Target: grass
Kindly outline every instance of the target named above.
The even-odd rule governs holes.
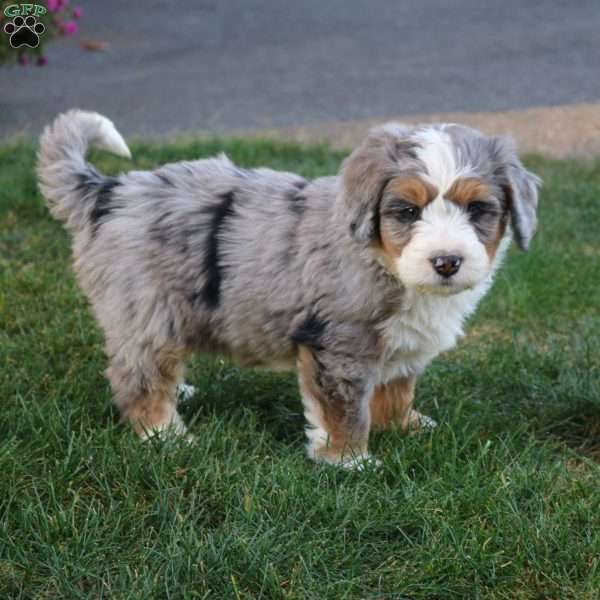
[[[157,598],[422,599],[426,598],[595,599],[600,596],[600,162],[552,162],[533,158],[527,163],[544,177],[539,233],[529,254],[513,251],[457,349],[438,358],[418,384],[418,406],[443,424],[433,433],[407,438],[394,431],[373,436],[372,451],[384,462],[382,469],[353,473],[315,465],[304,459],[301,408],[293,376],[244,370],[218,360],[195,359],[188,378],[200,391],[183,409],[197,440],[191,445],[172,442],[140,444],[111,408],[100,335],[70,272],[68,236],[49,216],[35,187],[33,146],[18,142],[0,150],[0,598],[72,598],[141,599]],[[168,145],[133,144],[134,168],[146,168],[166,161],[204,156],[223,150],[239,163],[293,170],[311,177],[335,172],[343,155],[322,147],[307,148],[257,141],[192,141]],[[108,173],[132,167],[105,154],[96,154],[93,161]]]

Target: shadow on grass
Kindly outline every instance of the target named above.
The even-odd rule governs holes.
[[[569,411],[559,415],[543,428],[538,431],[537,435],[543,439],[555,439],[577,453],[596,462],[600,463],[600,407],[591,404],[582,406],[577,412]]]
[[[291,373],[279,373],[239,367],[219,359],[213,360],[204,358],[194,360],[188,374],[187,381],[197,387],[195,395],[179,407],[186,422],[201,421],[215,416],[222,418],[244,421],[250,412],[258,429],[264,429],[274,440],[287,444],[298,444],[302,442],[304,433],[304,418],[295,375]]]

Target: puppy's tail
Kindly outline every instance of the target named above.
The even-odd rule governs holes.
[[[85,162],[85,155],[88,147],[93,145],[130,159],[131,153],[125,142],[110,120],[96,113],[77,110],[71,110],[58,116],[52,124],[46,127],[40,139],[37,169],[40,189],[53,216],[66,223],[70,230],[82,229],[94,208],[93,204],[104,186],[111,185],[112,178],[102,176],[90,165]]]

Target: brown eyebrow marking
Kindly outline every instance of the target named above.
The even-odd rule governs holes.
[[[491,190],[484,182],[477,178],[465,178],[456,180],[450,188],[444,195],[445,198],[461,206],[465,206],[475,200],[486,200],[491,194]]]
[[[437,188],[416,176],[401,176],[393,179],[388,183],[385,189],[385,193],[407,200],[422,208],[436,197],[438,193]]]

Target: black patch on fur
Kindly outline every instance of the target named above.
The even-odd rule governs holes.
[[[291,335],[291,340],[297,345],[302,345],[307,346],[315,350],[323,350],[322,338],[328,323],[313,313],[309,313],[307,317]]]
[[[206,305],[210,308],[214,309],[219,305],[221,285],[223,276],[223,268],[219,263],[219,251],[220,241],[219,236],[223,229],[225,221],[234,214],[233,205],[235,197],[232,191],[221,196],[221,203],[211,208],[213,215],[210,232],[207,238],[207,245],[204,263],[205,283],[201,292],[200,296]],[[193,294],[194,299],[198,300],[198,294]]]
[[[100,185],[97,192],[95,205],[90,214],[90,219],[94,229],[94,231],[97,231],[101,220],[110,215],[113,209],[113,190],[121,184],[117,179],[111,178],[107,178],[107,181]]]
[[[117,178],[105,176],[98,173],[93,167],[88,166],[84,172],[77,175],[79,182],[75,189],[85,195],[90,195],[94,196],[94,204],[90,214],[90,222],[92,226],[92,236],[94,236],[103,220],[110,215],[114,208],[113,201],[113,190],[122,184]]]
[[[306,203],[306,197],[298,192],[300,191],[298,188],[294,187],[294,189],[290,190],[286,195],[287,200],[288,198],[290,210],[300,217],[301,217],[304,212]]]
[[[86,165],[86,170],[77,174],[78,183],[75,189],[82,194],[95,193],[106,178],[106,177],[100,174],[95,168],[90,165]]]

